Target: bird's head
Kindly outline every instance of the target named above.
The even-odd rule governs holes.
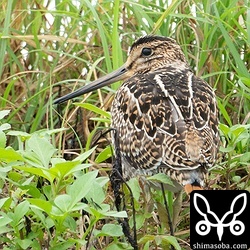
[[[130,76],[135,75],[133,74],[139,73],[152,72],[160,68],[170,66],[179,68],[180,67],[187,67],[187,62],[183,53],[180,46],[176,42],[175,40],[167,37],[159,36],[144,36],[146,37],[139,38],[132,46],[127,60],[125,64],[125,68],[130,72]]]
[[[118,81],[125,80],[131,77],[136,74],[140,74],[148,72],[152,72],[163,67],[167,67],[171,66],[179,69],[188,67],[187,62],[183,53],[180,47],[175,40],[167,37],[159,36],[147,36],[140,38],[132,45],[128,58],[126,62],[123,66],[116,70],[96,80],[72,93],[66,95],[54,101],[55,104],[64,102],[75,97],[85,94],[110,84]]]

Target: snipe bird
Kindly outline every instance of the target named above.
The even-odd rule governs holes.
[[[173,39],[160,36],[145,36],[137,40],[131,47],[127,61],[123,66],[111,73],[73,92],[58,99],[53,103],[60,103],[118,81],[125,80],[117,91],[111,108],[112,120],[112,126],[116,131],[119,147],[124,178],[128,179],[140,175],[150,175],[160,172],[165,173],[185,187],[186,192],[190,193],[193,189],[201,189],[204,185],[204,178],[208,168],[216,162],[219,140],[217,106],[214,92],[207,82],[194,75],[179,45]]]

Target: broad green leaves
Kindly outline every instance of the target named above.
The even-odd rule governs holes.
[[[0,122],[0,141],[0,149],[5,147],[6,145],[7,139],[5,134],[4,131],[9,129],[11,128],[10,124],[6,123],[2,123]],[[9,114],[10,110],[3,110],[1,111],[0,112],[0,121],[1,121],[3,118]]]
[[[14,241],[10,243],[23,249],[30,248],[37,248],[39,244],[37,238],[45,231],[48,235],[53,227],[57,236],[49,244],[53,250],[60,246],[63,250],[75,244],[85,245],[88,233],[84,234],[81,239],[72,238],[67,244],[63,242],[62,238],[67,237],[65,233],[68,229],[75,234],[77,227],[76,218],[80,218],[82,210],[89,213],[89,217],[92,222],[87,229],[87,233],[91,231],[99,220],[110,217],[126,217],[127,215],[125,211],[118,212],[112,210],[108,204],[105,204],[105,192],[108,180],[108,177],[98,177],[98,170],[89,171],[91,164],[85,163],[86,159],[94,152],[95,147],[78,155],[73,161],[67,161],[57,155],[58,151],[51,142],[51,135],[63,130],[43,130],[30,134],[18,131],[9,131],[7,135],[16,137],[18,140],[19,149],[15,150],[10,147],[5,148],[6,138],[6,131],[11,127],[3,123],[0,127],[5,137],[0,137],[2,144],[0,142],[0,159],[1,163],[0,172],[0,185],[5,182],[12,186],[9,197],[4,197],[0,199],[0,236],[0,241],[3,242],[7,239],[4,235],[7,233],[11,233],[15,234]],[[105,235],[112,237],[118,237],[122,235],[122,228],[118,225],[106,224],[104,228],[97,233],[94,237],[102,237]],[[24,239],[20,237],[20,230],[25,232],[29,237]],[[9,112],[0,112],[0,117],[5,117]],[[29,223],[30,219],[37,223]],[[30,236],[29,231],[35,233]],[[99,159],[104,160],[100,154]]]

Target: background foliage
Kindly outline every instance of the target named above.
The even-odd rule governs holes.
[[[225,189],[245,189],[250,191],[250,154],[249,150],[250,90],[249,68],[250,60],[250,15],[249,2],[245,0],[227,0],[137,1],[37,0],[20,1],[16,0],[2,0],[0,16],[1,27],[0,32],[0,127],[0,247],[4,249],[59,249],[113,249],[130,247],[124,238],[120,226],[114,218],[126,216],[125,212],[117,213],[113,207],[113,196],[109,186],[108,173],[111,167],[111,151],[108,137],[99,139],[98,146],[95,142],[101,129],[109,126],[110,118],[109,109],[115,90],[119,87],[119,83],[79,98],[79,103],[75,105],[70,102],[57,107],[52,105],[53,99],[69,92],[117,68],[125,62],[128,49],[135,39],[143,35],[153,33],[175,38],[181,46],[195,73],[203,78],[213,86],[216,92],[220,114],[221,145],[218,163],[211,171],[208,183],[208,188]],[[139,245],[143,249],[160,249],[169,244],[173,244],[176,249],[189,248],[189,216],[185,201],[176,222],[176,238],[170,238],[164,219],[158,222],[158,214],[164,218],[162,194],[153,190],[150,196],[142,190],[137,181],[130,182],[134,194]],[[80,185],[88,179],[92,181],[90,185]],[[171,206],[173,193],[167,193]]]

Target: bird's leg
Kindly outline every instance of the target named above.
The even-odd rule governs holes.
[[[128,231],[127,235],[125,234],[124,225],[129,230],[128,218],[124,218],[124,222],[127,224],[123,225],[123,231],[124,233],[128,238],[131,245],[133,246],[134,250],[136,250],[138,249],[137,240],[136,223],[136,219],[135,217],[136,213],[134,205],[134,199],[132,191],[128,184],[125,181],[124,183],[128,189],[130,194],[131,200],[131,204],[133,215],[133,231],[134,237],[132,238],[129,231]],[[126,211],[125,201],[124,204],[124,210]]]
[[[113,167],[111,172],[110,177],[111,186],[113,190],[115,199],[115,204],[117,211],[120,211],[121,209],[122,194],[120,190],[121,188],[121,184],[126,181],[123,179],[122,172],[122,167],[120,150],[119,145],[119,140],[118,138],[116,129],[111,129],[113,128],[109,129],[112,130],[113,134],[114,141],[115,155],[115,157],[113,153],[113,160],[112,158],[113,163]]]
[[[113,190],[115,200],[115,204],[117,211],[121,211],[121,201],[123,200],[122,196],[122,192],[120,191],[121,187],[122,182],[123,184],[123,179],[119,171],[116,167],[117,162],[115,158],[115,164],[114,162],[113,168],[111,172],[110,177],[111,186]]]
[[[132,192],[130,188],[126,183],[122,175],[122,170],[121,157],[118,138],[116,132],[117,132],[115,129],[111,128],[105,131],[100,131],[96,139],[92,143],[92,145],[98,144],[97,143],[102,136],[106,139],[108,139],[104,136],[111,131],[113,131],[115,140],[115,151],[116,149],[115,155],[116,155],[113,159],[114,164],[110,176],[111,187],[112,187],[115,199],[115,204],[117,211],[121,211],[121,204],[123,199],[123,210],[127,211],[126,210],[125,200],[124,197],[124,193],[120,191],[122,183],[125,183],[131,195],[131,203],[133,210],[134,232],[134,239],[130,234],[128,218],[124,218],[123,221],[119,218],[118,221],[122,226],[124,234],[128,239],[129,242],[133,247],[136,250],[138,249],[137,242],[136,225],[135,216],[134,201]]]
[[[133,210],[133,232],[134,236],[132,237],[130,233],[129,225],[129,221],[128,218],[123,218],[123,220],[118,218],[118,222],[122,225],[123,232],[124,234],[127,238],[132,247],[136,250],[138,249],[137,240],[136,223],[135,216],[134,199],[132,191],[119,172],[115,167],[117,162],[115,160],[114,168],[110,176],[111,184],[111,186],[113,190],[115,198],[115,204],[118,211],[121,211],[121,202],[123,199],[123,210],[126,211],[126,205],[124,197],[124,193],[120,191],[121,185],[123,183],[124,183],[129,191],[131,198],[131,206]]]
[[[122,175],[122,167],[120,150],[116,130],[114,130],[115,146],[115,157],[112,171],[110,176],[111,186],[113,190],[115,198],[115,204],[118,212],[119,211],[121,210],[121,202],[123,199],[123,210],[127,211],[126,210],[126,206],[124,197],[124,193],[120,191],[121,187],[121,184],[124,183],[127,187],[130,193],[131,197],[131,204],[133,211],[133,220],[134,224],[133,227],[134,233],[134,237],[131,236],[129,226],[129,222],[128,218],[120,219],[118,219],[118,221],[122,226],[123,232],[124,234],[127,238],[132,247],[136,250],[138,249],[137,241],[136,224],[135,215],[134,200],[132,191],[128,185],[127,184]]]

